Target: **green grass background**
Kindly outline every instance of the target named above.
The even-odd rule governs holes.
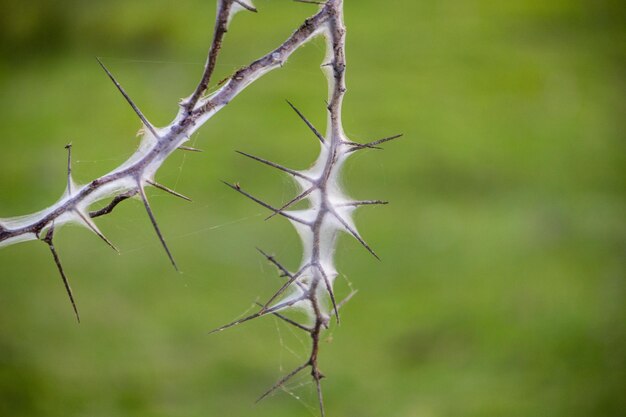
[[[403,131],[405,137],[379,151],[360,152],[347,167],[346,186],[353,197],[390,199],[389,206],[362,209],[356,217],[361,233],[383,258],[378,263],[351,239],[340,239],[338,293],[347,294],[349,281],[360,292],[344,311],[342,325],[327,333],[321,358],[329,417],[623,417],[626,407],[625,253],[626,237],[625,113],[626,8],[619,0],[528,0],[346,1],[348,88],[345,105],[345,129],[353,140],[366,141]],[[307,354],[306,341],[270,317],[209,337],[207,331],[242,314],[257,299],[267,298],[281,281],[255,250],[258,245],[295,268],[299,262],[299,241],[283,219],[263,220],[266,212],[220,184],[219,179],[234,181],[272,202],[286,201],[296,191],[290,180],[233,153],[237,148],[298,168],[306,168],[318,154],[314,138],[283,101],[288,98],[323,129],[326,86],[318,68],[325,46],[317,40],[296,53],[286,66],[254,84],[202,128],[192,141],[206,153],[172,156],[157,179],[194,198],[190,204],[150,191],[160,223],[184,274],[175,274],[163,254],[139,202],[128,202],[97,224],[122,251],[119,257],[86,230],[69,226],[58,233],[57,245],[72,283],[84,321],[77,326],[46,246],[35,241],[0,249],[0,416],[88,417],[303,416],[315,415],[313,391],[306,375],[289,386],[293,396],[283,392],[255,406],[254,399]],[[50,205],[63,191],[66,142],[74,142],[76,180],[86,182],[120,164],[135,148],[138,121],[94,61],[99,55],[155,124],[164,125],[175,115],[177,100],[191,92],[201,72],[214,18],[213,0],[39,1],[2,2],[0,61],[0,218],[24,214]],[[316,8],[284,0],[256,0],[261,13],[238,15],[228,35],[215,80],[271,49]]]

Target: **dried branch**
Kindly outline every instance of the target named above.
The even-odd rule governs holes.
[[[274,212],[268,218],[278,214],[292,221],[302,240],[305,251],[299,270],[293,274],[273,257],[259,250],[288,279],[265,304],[258,304],[261,308],[255,313],[214,330],[220,331],[270,313],[289,324],[307,332],[311,338],[311,352],[308,360],[283,377],[259,397],[258,402],[282,387],[293,377],[308,367],[315,383],[321,416],[325,415],[321,381],[323,377],[318,362],[321,334],[329,325],[331,312],[340,323],[339,310],[355,295],[354,291],[337,304],[333,287],[334,280],[337,275],[332,258],[335,251],[336,236],[340,231],[350,234],[376,258],[378,257],[353,226],[351,212],[362,206],[388,203],[380,200],[351,200],[345,197],[339,185],[343,163],[356,150],[367,148],[378,149],[377,145],[395,139],[398,135],[363,144],[348,140],[342,126],[341,115],[343,98],[346,91],[345,76],[345,30],[341,0],[330,0],[322,5],[321,13],[328,13],[329,19],[322,32],[327,42],[327,55],[321,69],[326,73],[330,93],[327,101],[328,121],[326,135],[322,135],[314,125],[288,100],[287,103],[320,141],[321,153],[313,167],[305,171],[297,171],[239,151],[243,155],[283,171],[295,179],[301,190],[296,196],[278,208],[264,202],[242,190],[240,186],[228,184],[231,188]],[[299,308],[304,306],[309,313],[310,323],[300,323],[278,312],[296,306],[295,299]],[[296,212],[285,212],[290,206],[304,200],[308,200],[310,208]]]
[[[105,210],[93,212],[95,218],[110,213],[113,207],[123,200],[117,198],[128,193],[141,194],[141,184],[153,179],[156,172],[171,153],[177,149],[197,151],[185,146],[191,135],[249,85],[270,71],[281,67],[291,54],[316,35],[322,32],[331,17],[330,9],[323,8],[307,20],[281,45],[262,57],[235,72],[222,87],[208,97],[202,97],[206,91],[231,17],[242,4],[250,6],[250,1],[220,0],[216,19],[215,34],[201,81],[190,97],[182,102],[178,114],[168,126],[158,129],[153,126],[105,66],[100,62],[106,73],[140,119],[145,128],[139,149],[125,162],[117,168],[85,185],[79,186],[70,194],[67,193],[54,204],[43,211],[31,215],[0,220],[0,246],[36,239],[40,232],[54,223],[57,228],[68,222],[84,223],[83,219],[76,213],[77,209],[81,213],[98,201],[112,197],[116,204]]]
[[[324,136],[290,101],[286,102],[319,140],[321,152],[313,167],[306,171],[297,171],[244,152],[240,154],[286,173],[296,180],[301,189],[296,197],[277,208],[243,191],[239,185],[225,184],[271,211],[291,221],[300,235],[305,249],[301,267],[293,274],[272,256],[260,251],[288,279],[256,313],[217,328],[214,333],[266,315],[272,315],[308,333],[311,338],[311,352],[307,361],[281,379],[258,399],[265,398],[303,370],[309,368],[316,387],[321,416],[325,415],[321,383],[323,377],[318,362],[321,332],[329,326],[331,315],[339,322],[339,311],[355,292],[337,304],[333,287],[337,274],[333,262],[337,233],[344,232],[350,234],[374,256],[378,257],[353,226],[351,213],[360,206],[387,203],[379,200],[353,201],[345,197],[339,185],[342,165],[349,155],[360,149],[378,149],[380,144],[395,139],[398,135],[363,144],[350,141],[343,130],[341,115],[343,98],[346,91],[345,28],[343,20],[343,0],[329,0],[325,2],[302,0],[296,1],[319,5],[319,11],[306,20],[278,47],[244,67],[222,82],[214,93],[207,95],[222,45],[233,15],[240,10],[257,11],[250,0],[219,0],[213,38],[200,81],[190,96],[180,102],[178,115],[164,128],[155,128],[100,59],[100,65],[143,124],[142,139],[137,150],[122,165],[84,185],[74,185],[71,178],[71,145],[68,145],[68,166],[67,189],[56,203],[40,212],[31,215],[0,220],[0,247],[27,240],[41,239],[50,249],[77,317],[78,312],[70,286],[52,241],[54,231],[64,224],[72,222],[84,225],[112,247],[111,243],[98,229],[92,219],[111,213],[119,203],[135,196],[140,197],[159,240],[174,268],[179,270],[159,227],[144,190],[144,186],[152,186],[180,198],[190,199],[154,180],[156,173],[168,157],[177,149],[196,152],[201,150],[184,145],[197,130],[248,86],[270,71],[282,67],[291,54],[315,36],[322,35],[327,43],[327,54],[321,67],[327,78],[329,93],[327,104],[328,127]],[[307,309],[311,323],[302,324],[283,315],[281,311],[298,306]],[[296,212],[284,211],[294,204],[305,199],[311,204],[308,209]],[[103,209],[88,211],[93,204],[106,199],[112,199]],[[44,238],[40,238],[43,231],[47,231]]]

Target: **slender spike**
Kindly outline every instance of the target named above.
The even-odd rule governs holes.
[[[271,313],[275,316],[279,318],[287,323],[292,325],[293,326],[309,333],[310,333],[314,330],[297,322],[279,313]]]
[[[289,105],[298,115],[316,136],[320,141],[323,144],[327,143],[326,142],[324,138],[321,134],[313,125],[289,100],[286,100]]]
[[[346,203],[344,203],[336,205],[336,207],[361,206],[366,205],[385,205],[390,203],[388,201],[378,200],[362,200],[360,201],[354,201]]]
[[[263,312],[267,310],[272,302],[277,299],[280,295],[284,293],[291,284],[304,273],[304,271],[310,267],[310,264],[308,264],[299,270],[297,273],[290,277],[290,278],[262,307],[261,312]]]
[[[282,378],[267,391],[259,397],[256,401],[256,403],[260,402],[279,388],[280,388],[293,377],[306,368],[311,365],[309,361],[294,370]]]
[[[149,184],[157,188],[170,194],[190,202],[193,201],[188,197],[183,195],[163,185],[151,180],[147,179],[145,181]]]
[[[312,178],[308,177],[297,171],[287,168],[283,166],[262,158],[240,151],[234,151],[236,152],[251,159],[252,159],[290,174],[297,177],[302,178],[306,180],[312,182],[316,182]]]
[[[43,241],[47,244],[52,254],[54,261],[61,276],[65,289],[70,301],[75,315],[79,324],[80,322],[80,317],[79,313],[73,294],[72,290],[57,252],[54,246],[53,241],[53,237],[54,229],[52,225],[48,231]]]
[[[336,148],[332,149],[332,154],[329,159],[331,162],[324,170],[323,174],[323,178],[321,181],[322,184],[327,184],[329,180],[331,174],[333,170],[335,164],[337,160],[338,148],[334,147]]]
[[[279,208],[278,211],[265,218],[266,221],[270,219],[280,212],[282,212],[286,209],[300,201],[306,197],[317,188],[317,185],[315,185],[300,194]]]
[[[192,152],[204,152],[203,150],[192,147],[180,145],[177,149]]]
[[[335,298],[333,290],[327,275],[321,266],[322,265],[315,265],[322,276],[328,293],[332,303],[335,315],[337,322],[337,324],[340,324],[339,310],[338,309]]]
[[[268,312],[261,314],[257,312],[257,313],[250,315],[238,320],[236,320],[225,325],[219,327],[210,331],[208,334],[211,334],[216,333],[241,324],[253,319],[260,317],[266,314],[270,314]]]
[[[276,260],[274,256],[268,254],[259,248],[256,249],[282,272],[283,276],[287,276],[291,278],[294,276],[281,264]]]
[[[371,142],[364,144],[352,143],[348,143],[349,145],[354,146],[354,147],[346,152],[347,153],[348,153],[367,148],[382,149],[375,146],[395,139],[399,138],[403,136],[403,134],[398,134],[392,136],[381,139]]]
[[[354,290],[346,296],[337,306],[338,311],[339,310],[353,298],[358,292],[358,290]]]
[[[281,271],[281,276],[290,277],[288,278],[293,278],[293,274],[292,274],[281,264],[276,260],[274,256],[269,255],[260,249],[258,248],[256,249]],[[303,284],[298,281],[296,281],[296,283],[301,289],[306,290],[306,288]]]
[[[140,183],[138,185],[139,193],[141,197],[148,215],[155,231],[169,259],[176,271],[179,271],[178,267],[168,246],[167,245],[159,227],[144,190]]]
[[[238,4],[242,7],[249,11],[256,13],[258,13],[258,11],[255,7],[251,6],[240,0],[234,0],[234,2]]]
[[[72,170],[72,157],[71,155],[72,143],[70,143],[65,146],[65,148],[67,151],[68,155],[67,162],[67,189],[68,195],[72,196],[72,180],[71,176]]]
[[[275,312],[271,314],[279,318],[289,324],[293,325],[293,326],[310,333],[314,330],[297,322],[279,313]],[[259,303],[256,303],[258,306],[263,307],[263,305]]]
[[[327,4],[324,2],[312,0],[292,0],[295,2],[303,3],[307,4],[311,4],[322,5]]]
[[[96,57],[97,61],[119,91],[123,96],[142,122],[150,131],[153,134],[155,138],[159,137],[155,129],[132,100],[112,74],[99,58],[100,57]]]
[[[92,218],[99,217],[111,213],[116,206],[123,201],[136,195],[138,191],[136,190],[132,190],[119,195],[118,195],[105,207],[99,210],[93,211],[88,214]]]
[[[401,133],[395,135],[377,140],[366,144],[368,146],[374,146],[393,140],[399,138],[403,136],[403,133]]]
[[[74,210],[77,214],[90,229],[102,240],[109,246],[119,254],[120,252],[113,244],[109,239],[105,237],[97,227],[90,217],[85,216],[82,212],[78,210]]]
[[[226,185],[245,196],[254,201],[260,205],[272,211],[277,214],[279,214],[289,219],[305,225],[310,225],[310,224],[301,219],[279,210],[266,203],[259,199],[244,191],[237,185],[233,185],[223,181],[222,182]]]
[[[351,226],[333,210],[332,213],[337,219],[352,236],[371,254],[378,260],[380,260],[379,256],[374,252],[371,248]]]
[[[383,148],[366,144],[362,144],[355,142],[348,141],[346,142],[342,142],[346,145],[354,147],[353,148],[346,152],[348,153],[353,152],[360,149],[365,148],[379,150],[383,150]]]
[[[323,392],[321,386],[321,379],[322,379],[318,372],[313,372],[313,378],[316,384],[316,388],[321,417],[325,417],[325,410],[323,398]]]
[[[291,306],[302,300],[302,297],[296,299],[281,303],[269,309],[264,310],[234,321],[210,331],[208,334],[216,333],[241,324],[253,319],[265,316],[265,315],[272,314],[280,310]]]

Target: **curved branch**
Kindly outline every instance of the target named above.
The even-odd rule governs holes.
[[[211,76],[223,37],[227,29],[224,20],[225,14],[232,15],[233,0],[222,0],[220,6],[215,31],[216,37],[210,50],[206,68],[200,83],[189,100],[183,103],[177,116],[169,125],[161,129],[155,129],[105,67],[105,71],[139,116],[148,130],[144,135],[140,148],[124,163],[110,172],[76,189],[71,195],[65,195],[57,202],[43,211],[27,216],[16,218],[0,219],[0,246],[8,245],[26,240],[36,239],[39,233],[54,222],[58,229],[63,223],[80,221],[75,216],[67,215],[77,207],[86,208],[103,199],[112,197],[119,202],[116,197],[138,192],[136,185],[137,181],[152,180],[156,172],[173,151],[181,147],[194,132],[249,85],[268,72],[281,66],[291,54],[323,29],[331,14],[331,8],[323,7],[318,13],[308,19],[280,46],[257,60],[237,71],[216,93],[205,99],[200,98],[205,91]],[[97,217],[110,213],[111,210],[100,210],[92,217]]]

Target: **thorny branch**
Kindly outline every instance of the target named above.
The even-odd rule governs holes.
[[[273,212],[268,218],[277,214],[289,219],[296,228],[303,242],[304,254],[299,271],[292,273],[272,256],[260,251],[288,279],[255,313],[211,331],[218,332],[256,318],[271,314],[291,325],[309,334],[311,341],[311,351],[307,360],[278,381],[257,400],[260,401],[279,389],[284,388],[286,383],[308,367],[315,383],[321,415],[325,415],[321,383],[324,376],[320,370],[318,358],[322,331],[328,328],[332,311],[339,323],[339,310],[355,293],[350,294],[338,304],[332,287],[337,274],[333,262],[333,257],[337,232],[344,232],[351,235],[374,256],[379,258],[356,230],[351,219],[352,211],[362,205],[387,204],[379,200],[352,201],[344,195],[339,185],[342,165],[349,155],[360,149],[381,149],[376,145],[401,137],[397,135],[364,144],[360,144],[348,140],[342,126],[341,115],[343,98],[346,92],[345,71],[346,67],[345,50],[345,31],[342,2],[329,0],[322,8],[330,16],[323,34],[327,42],[327,56],[322,68],[327,76],[329,95],[327,109],[328,119],[326,137],[319,131],[293,103],[287,102],[300,118],[319,140],[321,153],[313,167],[306,171],[297,171],[262,158],[238,151],[241,155],[288,174],[295,179],[301,189],[297,196],[277,208],[243,190],[238,183],[234,185],[226,183],[231,188]],[[282,314],[285,310],[296,307],[305,309],[309,314],[310,323],[300,323]],[[285,211],[290,207],[303,199],[309,202],[309,209],[294,211]],[[272,304],[282,297],[280,302]]]
[[[349,155],[361,149],[379,149],[378,145],[401,136],[397,135],[364,144],[355,143],[347,139],[341,121],[342,102],[346,91],[345,28],[343,20],[343,0],[314,1],[295,0],[319,5],[319,11],[304,21],[280,46],[246,66],[242,67],[220,85],[218,91],[206,96],[228,27],[235,13],[241,10],[257,11],[250,0],[218,0],[214,34],[200,82],[190,96],[180,101],[178,114],[170,124],[162,128],[153,126],[109,70],[98,60],[104,71],[141,121],[143,136],[137,151],[122,165],[85,185],[74,185],[71,173],[71,145],[68,145],[68,175],[65,193],[55,204],[37,213],[21,217],[0,219],[0,247],[23,241],[38,239],[48,244],[77,318],[78,312],[69,282],[53,243],[54,232],[65,223],[74,222],[85,226],[115,249],[113,245],[99,230],[92,219],[111,213],[121,202],[134,197],[140,197],[153,227],[172,265],[178,269],[173,256],[158,225],[144,190],[147,185],[189,201],[185,196],[155,181],[155,174],[166,159],[177,149],[195,152],[200,150],[184,145],[199,128],[248,86],[266,73],[283,65],[293,52],[318,34],[327,41],[327,55],[321,67],[327,77],[329,88],[327,107],[328,123],[325,137],[291,102],[287,102],[320,142],[321,153],[313,167],[303,172],[287,168],[271,161],[242,152],[240,154],[291,175],[302,189],[296,197],[276,208],[251,195],[238,185],[227,185],[271,211],[273,216],[277,214],[290,220],[302,238],[304,251],[302,265],[296,273],[292,273],[272,256],[260,251],[288,280],[255,314],[215,329],[220,331],[256,318],[271,314],[309,334],[311,339],[311,352],[307,361],[281,379],[258,399],[263,399],[285,385],[295,375],[308,368],[316,385],[321,415],[325,415],[321,385],[323,375],[319,368],[318,359],[321,332],[328,327],[333,314],[339,323],[339,311],[354,293],[337,304],[333,288],[337,273],[333,264],[336,236],[340,231],[350,234],[374,256],[378,257],[358,233],[351,218],[351,213],[359,206],[387,203],[379,200],[353,201],[343,194],[339,184],[342,165]],[[281,313],[290,308],[302,308],[309,313],[311,323],[301,324]],[[293,204],[306,199],[310,206],[307,210],[287,211]],[[109,203],[101,209],[89,210],[95,203],[110,198]]]

